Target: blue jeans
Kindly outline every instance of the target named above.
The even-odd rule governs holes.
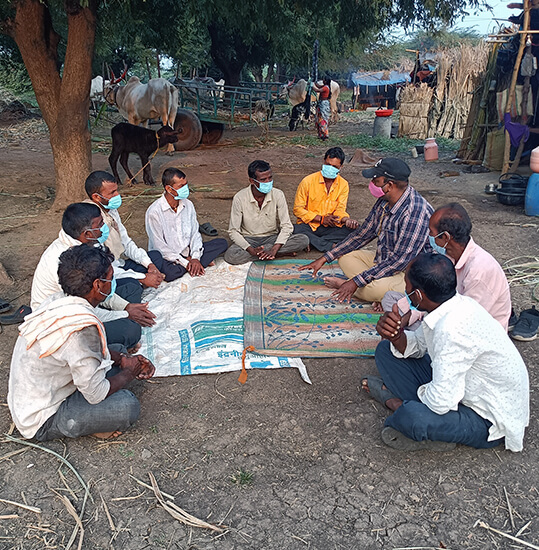
[[[141,335],[141,326],[133,320],[125,318],[118,319],[104,323],[108,344],[120,344],[129,349],[136,345],[140,341]],[[116,293],[130,303],[140,303],[143,289],[137,280],[129,278],[119,279],[122,283],[118,284]]]
[[[140,413],[140,403],[133,393],[125,389],[121,389],[97,404],[93,405],[89,404],[81,393],[77,390],[62,402],[59,408],[39,429],[34,438],[41,442],[64,437],[75,438],[96,433],[119,431],[125,431],[135,423]],[[107,373],[107,377],[113,376],[119,372],[119,367],[114,367]]]
[[[376,348],[375,359],[378,370],[386,386],[394,395],[402,400],[403,404],[390,416],[385,420],[385,426],[389,426],[397,430],[415,441],[429,440],[436,441],[453,442],[477,448],[489,448],[494,447],[502,443],[503,439],[487,441],[491,422],[483,418],[472,409],[459,403],[457,411],[451,411],[442,415],[435,413],[419,400],[417,393],[418,387],[432,381],[431,358],[427,355],[418,359],[400,359],[395,357],[391,351],[390,344],[387,340],[383,340]]]

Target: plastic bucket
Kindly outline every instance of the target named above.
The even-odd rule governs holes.
[[[539,216],[539,174],[535,173],[530,176],[528,183],[525,198],[525,213],[530,216]]]

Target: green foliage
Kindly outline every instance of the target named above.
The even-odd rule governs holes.
[[[240,486],[245,487],[251,485],[255,475],[241,468],[231,476],[231,482]]]
[[[17,47],[10,37],[0,35],[0,87],[5,88],[16,96],[32,96],[33,90],[30,79]]]

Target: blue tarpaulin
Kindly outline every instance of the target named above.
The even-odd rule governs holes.
[[[396,71],[380,71],[378,72],[354,72],[350,74],[348,81],[348,87],[361,86],[365,86],[369,87],[374,86],[384,86],[394,84],[400,84],[411,81],[408,73],[403,73]],[[383,76],[389,77],[385,79],[382,79]]]

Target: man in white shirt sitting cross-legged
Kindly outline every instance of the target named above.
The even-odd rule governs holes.
[[[62,291],[48,297],[19,327],[19,335],[13,351],[9,379],[7,402],[14,422],[23,437],[44,441],[65,437],[74,438],[91,434],[101,437],[115,436],[127,429],[137,420],[140,410],[139,400],[125,387],[135,379],[149,379],[156,370],[149,360],[140,355],[129,355],[108,349],[104,326],[96,315],[97,306],[113,294],[115,285],[111,263],[113,256],[103,249],[83,244],[69,248],[59,256],[58,278]]]
[[[477,448],[489,448],[504,443],[507,450],[522,451],[524,433],[529,421],[529,386],[528,373],[522,358],[500,323],[472,298],[458,294],[455,267],[446,256],[431,253],[420,255],[409,264],[405,276],[406,295],[411,308],[427,312],[418,331],[406,331],[397,304],[379,320],[377,330],[384,340],[377,346],[375,358],[380,377],[369,376],[362,380],[362,388],[394,412],[386,420],[381,439],[389,446],[401,450],[413,451],[422,449],[440,451],[453,449],[457,443]]]
[[[188,199],[189,189],[187,178],[184,172],[176,168],[167,168],[162,174],[162,182],[164,189],[163,195],[148,207],[145,218],[146,228],[149,240],[149,249],[159,251],[164,259],[169,263],[167,270],[168,275],[167,280],[171,281],[181,277],[187,272],[192,276],[199,276],[204,275],[205,269],[221,254],[226,250],[228,245],[225,239],[219,238],[203,242],[200,232],[195,209],[193,203]]]

